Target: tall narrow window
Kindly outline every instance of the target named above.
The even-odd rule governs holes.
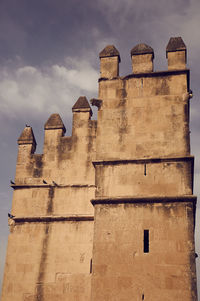
[[[146,164],[144,164],[144,175],[146,176],[147,175]]]
[[[92,273],[92,258],[90,261],[90,273]]]
[[[144,230],[144,253],[149,253],[149,230]]]

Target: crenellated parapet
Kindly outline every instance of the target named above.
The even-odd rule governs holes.
[[[91,120],[92,112],[91,108],[86,97],[81,96],[72,108],[73,116],[72,136],[65,136],[66,129],[59,114],[52,114],[47,121],[44,126],[45,133],[44,140],[43,154],[35,154],[36,146],[36,142],[33,131],[31,127],[27,127],[26,126],[18,140],[19,146],[17,164],[17,169],[15,182],[17,185],[32,184],[39,184],[43,185],[46,182],[51,185],[53,181],[59,185],[84,184],[93,182],[93,170],[92,160],[95,159],[95,149],[96,129],[97,123],[95,120]],[[81,165],[82,175],[79,170]]]
[[[145,44],[139,44],[132,48],[131,52],[132,66],[133,73],[125,76],[121,76],[117,73],[109,74],[106,73],[106,61],[110,63],[110,59],[116,58],[112,63],[113,68],[118,66],[120,54],[118,50],[113,46],[108,46],[100,52],[100,62],[99,97],[101,104],[99,108],[98,115],[97,146],[97,159],[102,160],[127,159],[140,158],[145,157],[149,158],[161,156],[165,157],[177,155],[181,156],[188,155],[190,151],[189,146],[189,112],[188,107],[191,94],[189,84],[189,71],[186,67],[186,48],[182,38],[171,38],[167,46],[166,50],[168,62],[168,70],[162,71],[153,71],[154,50],[149,46]],[[111,145],[115,145],[114,151]]]
[[[132,68],[133,74],[150,73],[154,71],[153,65],[154,57],[154,51],[152,47],[144,43],[140,43],[135,46],[131,49],[131,54]],[[114,79],[119,77],[119,64],[121,61],[120,54],[114,45],[108,45],[99,53],[100,63],[100,79],[104,80],[107,79]],[[169,41],[166,48],[166,56],[168,63],[168,70],[182,70],[186,69],[187,53],[185,44],[181,37],[172,37]]]

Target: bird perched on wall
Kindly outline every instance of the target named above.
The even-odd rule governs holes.
[[[49,184],[44,180],[43,178],[43,183],[45,184]]]
[[[193,92],[190,88],[189,93],[189,98],[192,98],[193,96]]]
[[[9,213],[8,212],[8,217],[12,219],[15,217],[16,216],[14,216]]]
[[[14,183],[11,179],[10,182],[12,185],[15,185],[15,181]]]

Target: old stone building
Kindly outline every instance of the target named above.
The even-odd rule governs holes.
[[[153,72],[154,50],[145,44],[139,44],[131,50],[132,67],[133,73],[126,76],[119,76],[120,54],[114,46],[108,46],[100,52],[99,99],[92,99],[91,104],[98,107],[98,121],[91,119],[92,111],[86,97],[80,97],[72,108],[73,116],[72,136],[65,136],[65,127],[58,113],[51,115],[44,127],[45,133],[43,154],[35,154],[36,142],[31,127],[26,127],[18,140],[19,148],[17,161],[12,210],[12,215],[9,219],[10,231],[1,301],[56,301],[137,301],[141,300],[154,301],[197,301],[194,235],[196,198],[193,194],[193,172],[194,158],[190,154],[189,119],[189,103],[191,95],[189,83],[189,71],[186,67],[186,47],[181,38],[171,38],[167,46],[168,71]]]

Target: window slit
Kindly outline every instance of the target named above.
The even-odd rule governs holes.
[[[146,164],[144,164],[144,174],[146,177]]]
[[[149,230],[144,230],[144,253],[149,253]]]

